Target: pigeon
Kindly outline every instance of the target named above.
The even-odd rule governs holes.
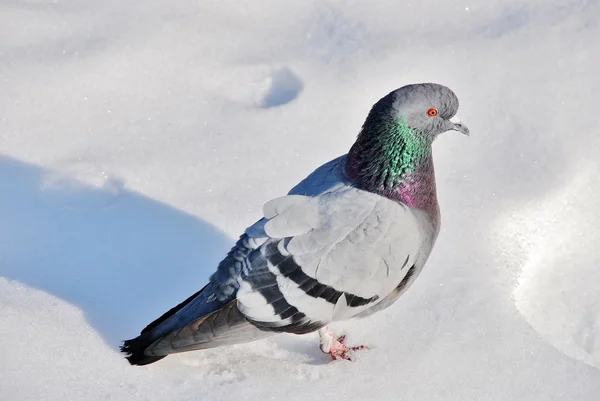
[[[318,330],[320,349],[335,359],[349,359],[352,352],[366,347],[350,347],[345,342],[345,336],[337,337],[327,326],[332,322],[367,316],[390,306],[409,288],[422,270],[432,250],[440,229],[440,216],[432,157],[432,143],[439,134],[453,130],[469,136],[469,130],[456,116],[459,104],[457,96],[447,87],[432,82],[407,85],[393,91],[373,105],[349,152],[319,167],[286,195],[267,202],[263,208],[263,217],[245,231],[211,276],[206,286],[144,328],[138,337],[124,341],[121,349],[131,365],[145,365],[158,361],[170,354],[249,342],[279,333],[307,334]]]

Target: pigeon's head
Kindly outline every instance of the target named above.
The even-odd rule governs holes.
[[[456,95],[447,87],[431,83],[422,83],[404,86],[390,93],[378,101],[372,108],[348,154],[345,171],[349,178],[364,188],[374,191],[393,191],[405,182],[406,177],[418,171],[431,171],[431,146],[434,139],[441,133],[452,130],[469,135],[469,130],[456,116],[459,105]]]
[[[431,83],[423,83],[404,86],[390,93],[374,105],[372,111],[389,121],[389,119],[398,124],[404,124],[414,132],[434,138],[441,133],[452,130],[469,135],[469,130],[456,116],[459,105],[458,99],[452,90],[442,85]]]

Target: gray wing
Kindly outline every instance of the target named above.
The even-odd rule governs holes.
[[[265,218],[247,230],[246,234],[263,243],[250,257],[241,272],[237,294],[238,308],[256,326],[269,330],[302,333],[315,330],[332,321],[350,318],[377,304],[394,291],[417,259],[423,237],[415,217],[410,209],[381,196],[338,182],[323,193],[315,196],[290,195],[268,202],[264,208]]]

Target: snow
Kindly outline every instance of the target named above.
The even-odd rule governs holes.
[[[591,0],[428,1],[222,1],[11,0],[0,5],[0,400],[265,400],[270,399],[391,400],[597,400],[600,389],[600,312],[598,239],[597,178],[600,123],[597,116],[600,51],[599,3]],[[347,151],[372,103],[396,87],[421,80],[448,84],[461,98],[460,117],[471,130],[470,139],[451,132],[439,138],[434,147],[443,224],[438,243],[425,271],[395,306],[367,319],[337,324],[334,328],[347,334],[349,343],[370,345],[351,362],[330,362],[318,349],[317,335],[284,335],[233,347],[171,356],[145,368],[130,367],[116,350],[120,340],[134,336],[147,323],[200,287],[242,230],[257,219],[265,202],[282,194],[319,165]]]

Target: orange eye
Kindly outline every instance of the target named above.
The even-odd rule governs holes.
[[[427,113],[428,113],[429,116],[434,117],[438,115],[438,110],[434,108],[430,108],[432,109],[429,109]]]

